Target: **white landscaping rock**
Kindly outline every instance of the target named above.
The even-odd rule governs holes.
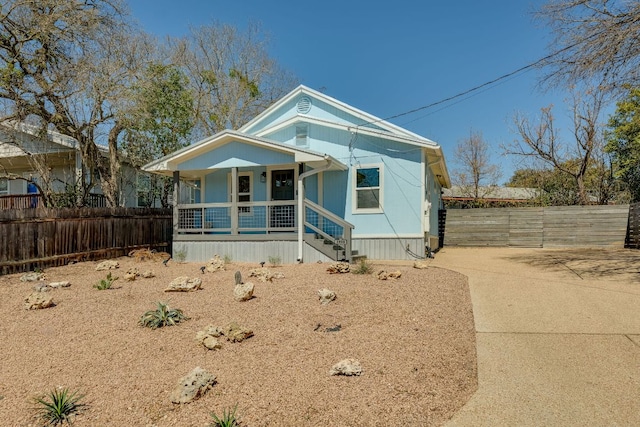
[[[70,287],[70,282],[68,281],[62,281],[60,282],[55,282],[49,283],[48,287],[53,288],[63,288]]]
[[[116,261],[111,260],[107,260],[98,264],[96,268],[96,271],[102,271],[107,270],[118,269],[120,264]]]
[[[323,305],[329,304],[332,301],[336,299],[336,295],[335,292],[325,288],[318,290],[318,294],[320,301]]]
[[[27,297],[26,296],[24,305],[25,309],[30,310],[34,310],[47,308],[55,306],[51,296],[46,293],[40,292],[34,292]]]
[[[190,278],[187,276],[180,276],[172,281],[169,285],[164,291],[167,292],[185,292],[198,290],[202,289],[202,280],[198,278]]]
[[[170,396],[171,403],[182,404],[189,403],[199,398],[215,385],[216,381],[216,377],[214,375],[199,367],[196,367],[186,376],[180,379]]]
[[[245,283],[237,284],[234,288],[234,297],[236,301],[247,301],[253,297],[254,287],[253,283],[247,282],[249,283]]]
[[[362,372],[362,368],[360,362],[354,359],[344,359],[333,366],[329,372],[329,375],[360,376]]]

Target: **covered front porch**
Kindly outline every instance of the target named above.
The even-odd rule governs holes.
[[[266,251],[279,252],[278,246],[266,242],[287,242],[287,255],[291,251],[290,247],[295,244],[297,253],[293,261],[302,262],[313,251],[322,253],[319,258],[312,253],[311,259],[352,259],[351,234],[353,226],[341,217],[322,206],[324,199],[324,173],[347,174],[347,166],[327,155],[230,131],[226,131],[211,138],[146,166],[147,171],[172,176],[174,184],[174,246],[179,245],[186,249],[201,246],[206,242],[217,242],[224,245],[203,245],[209,248],[223,248],[237,254],[237,248],[229,249],[233,243],[241,244],[247,252],[263,245]],[[291,256],[283,255],[283,261]]]

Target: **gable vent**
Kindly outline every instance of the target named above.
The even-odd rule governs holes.
[[[297,112],[300,113],[305,114],[309,112],[311,108],[312,100],[308,97],[305,96],[301,98],[300,99],[297,104]]]

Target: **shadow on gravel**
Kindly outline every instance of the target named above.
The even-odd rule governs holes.
[[[523,255],[508,256],[507,259],[546,269],[571,271],[577,276],[583,279],[589,279],[626,280],[635,284],[640,284],[640,250],[600,248],[589,249],[581,248],[579,249],[551,249],[533,252]]]

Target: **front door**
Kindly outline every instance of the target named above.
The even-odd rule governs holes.
[[[281,201],[294,200],[295,194],[294,177],[294,169],[288,169],[284,170],[273,170],[271,173],[271,199],[274,201]],[[290,204],[271,206],[270,219],[270,226],[273,228],[291,228],[295,227],[295,203]]]

